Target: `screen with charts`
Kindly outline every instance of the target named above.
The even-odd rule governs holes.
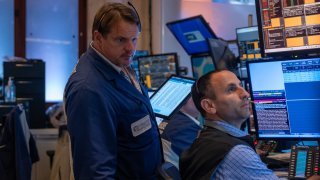
[[[257,137],[261,139],[316,139],[320,139],[320,113],[319,109],[320,105],[320,57],[315,58],[303,59],[285,59],[269,61],[247,61],[248,74],[250,86],[250,94],[253,101],[253,111]]]
[[[217,38],[217,37],[203,17],[204,16],[198,15],[200,16],[196,16],[176,21],[170,22],[166,24],[168,28],[173,34],[177,40],[189,55],[205,53],[209,52],[208,51],[208,46],[206,40],[208,38]]]
[[[286,55],[291,54],[293,55],[301,53],[317,53],[320,49],[320,0],[281,0],[277,1],[273,0],[256,0],[257,13],[258,19],[258,25],[262,28],[259,28],[262,39],[263,40],[261,46],[265,54],[270,56],[279,55]]]
[[[237,28],[236,31],[237,40],[239,48],[238,47],[239,51],[240,60],[248,60],[257,59],[261,58],[260,48],[259,39],[258,27],[257,26],[253,26],[251,27]]]
[[[136,75],[138,78],[139,80],[140,78],[138,63],[138,57],[142,56],[146,56],[149,55],[149,51],[147,50],[136,50],[134,56],[133,56],[131,64],[130,64],[132,68],[136,74]]]
[[[178,69],[178,63],[177,54],[175,53],[167,53],[165,54],[157,54],[145,56],[141,56],[136,59],[138,59],[138,63],[140,78],[145,84],[148,88],[149,89],[155,90],[160,87],[162,83],[166,81],[171,75],[177,75]]]
[[[150,100],[153,110],[156,115],[157,116],[162,118],[169,119],[174,113],[180,109],[180,108],[190,95],[192,86],[195,82],[195,79],[188,78],[186,77],[172,76],[151,96]]]

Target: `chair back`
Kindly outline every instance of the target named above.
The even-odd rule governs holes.
[[[165,180],[181,180],[180,172],[179,172],[178,168],[175,167],[172,163],[168,162],[164,162],[159,169],[159,170],[161,177]]]

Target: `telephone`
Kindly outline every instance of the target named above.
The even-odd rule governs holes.
[[[289,171],[288,175],[289,179],[294,178],[294,179],[299,178],[303,179],[313,175],[319,175],[319,155],[320,151],[319,150],[320,146],[292,146],[291,150],[291,154],[289,166]]]

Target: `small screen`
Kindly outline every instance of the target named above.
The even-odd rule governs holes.
[[[190,78],[174,76],[171,76],[151,97],[150,99],[153,110],[156,115],[156,116],[169,119],[174,113],[175,112],[180,108],[190,95],[192,86],[195,82],[195,80]]]
[[[215,64],[214,66],[213,61],[211,57],[212,56],[206,55],[202,55],[204,56],[191,56],[191,62],[193,74],[193,78],[197,79],[211,71],[215,70]]]
[[[260,48],[259,39],[258,27],[256,26],[252,26],[254,27],[250,27],[240,28],[236,29],[237,40],[239,48],[239,55],[241,60],[248,60],[257,59],[261,58]]]
[[[307,151],[298,151],[297,155],[296,168],[296,177],[305,177],[306,168],[307,162]]]
[[[140,78],[149,89],[154,90],[158,89],[161,85],[163,83],[172,75],[177,75],[178,70],[178,65],[177,54],[175,53],[169,53],[165,54],[158,54],[146,56],[142,56],[138,57],[138,62]]]
[[[208,38],[217,38],[217,37],[209,26],[207,22],[205,20],[201,15],[193,17],[172,22],[170,22],[166,24],[170,31],[171,31],[178,41],[189,55],[205,53],[209,52],[208,51],[208,46],[206,40]]]
[[[317,53],[320,49],[320,0],[277,0],[279,1],[271,0],[256,0],[257,13],[259,29],[263,42],[262,46],[265,54],[270,56],[281,55],[287,56],[291,54],[294,55],[301,53],[306,54],[306,50],[310,53]]]
[[[320,105],[320,57],[316,58],[300,59],[282,59],[270,61],[263,60],[255,61],[247,61],[248,74],[250,85],[250,94],[253,101],[253,112],[256,128],[257,138],[274,139],[320,139],[320,113],[319,109]]]
[[[139,80],[140,78],[138,63],[138,59],[137,58],[141,56],[145,56],[149,55],[149,51],[145,50],[136,50],[134,55],[132,59],[131,66],[134,71],[135,72],[137,77],[138,77]]]

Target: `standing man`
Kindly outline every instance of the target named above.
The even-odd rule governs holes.
[[[240,130],[241,124],[250,116],[249,105],[249,95],[241,85],[241,83],[235,74],[227,70],[221,70],[208,73],[199,79],[192,89],[192,96],[196,106],[205,119],[204,127],[199,136],[194,142],[188,151],[182,154],[180,158],[180,171],[183,179],[214,179],[218,180],[229,179],[266,179],[270,180],[279,178],[271,170],[267,168],[255,151],[253,146],[253,142],[247,135],[247,133]]]
[[[133,8],[120,3],[109,3],[102,6],[96,14],[94,20],[92,28],[92,35],[93,39],[86,53],[82,55],[71,76],[65,88],[65,106],[68,122],[68,128],[71,140],[71,148],[73,160],[73,167],[75,179],[157,179],[157,169],[162,161],[162,155],[159,135],[153,111],[146,91],[137,80],[129,65],[135,51],[137,41],[140,31],[140,23],[138,15]]]

